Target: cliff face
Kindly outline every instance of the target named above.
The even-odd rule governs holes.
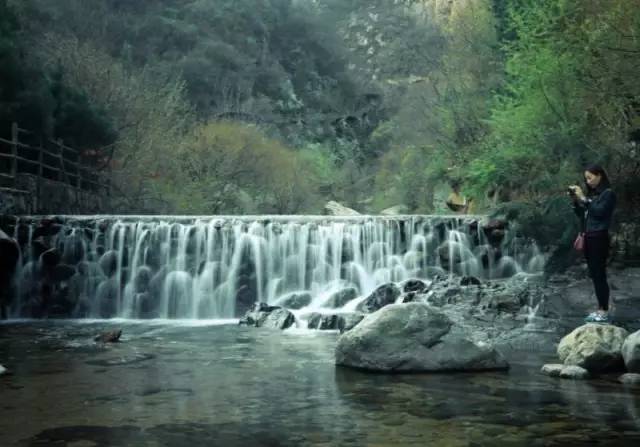
[[[340,21],[340,28],[344,39],[353,56],[351,68],[364,71],[372,80],[397,81],[398,75],[408,77],[407,81],[414,82],[425,71],[425,66],[407,55],[406,59],[398,58],[403,51],[399,47],[408,47],[415,53],[433,53],[430,58],[439,57],[440,39],[447,34],[465,34],[473,25],[469,23],[469,17],[484,14],[492,8],[489,0],[398,0],[390,1],[373,0],[375,1],[358,2],[343,10],[346,18]],[[333,6],[334,0],[316,0],[315,3],[320,13],[326,8]]]

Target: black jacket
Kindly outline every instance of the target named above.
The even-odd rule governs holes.
[[[586,233],[596,232],[609,230],[612,220],[613,212],[616,205],[616,194],[609,188],[604,189],[596,189],[593,193],[589,195],[586,202],[579,201],[574,204],[574,210],[581,220],[582,228]]]

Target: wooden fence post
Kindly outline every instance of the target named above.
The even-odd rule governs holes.
[[[42,138],[41,136],[38,149],[38,165],[37,188],[37,197],[38,201],[37,206],[39,206],[42,188],[43,170],[43,150],[44,150]]]
[[[18,152],[18,124],[15,122],[13,122],[11,132],[12,141],[11,148],[12,153],[11,168],[11,175],[13,178],[14,188],[17,180],[17,168],[18,158],[17,160]]]
[[[58,181],[63,182],[64,167],[63,156],[63,140],[61,139],[57,139],[56,141],[59,152],[58,156],[59,154],[60,169],[58,172]]]
[[[43,173],[43,144],[42,139],[40,139],[40,143],[38,149],[38,177],[42,179]]]

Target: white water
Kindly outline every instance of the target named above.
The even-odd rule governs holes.
[[[472,275],[482,278],[506,277],[519,272],[539,272],[544,264],[544,258],[533,243],[507,237],[500,246],[491,246],[473,217],[412,216],[384,217],[361,216],[340,218],[322,216],[198,217],[94,217],[65,217],[65,228],[50,242],[59,249],[64,263],[74,258],[77,273],[63,284],[73,290],[78,302],[74,317],[166,318],[199,319],[232,318],[237,316],[239,296],[244,294],[247,302],[262,301],[272,304],[291,292],[307,292],[313,297],[306,310],[320,309],[332,293],[348,287],[357,288],[358,298],[344,306],[345,311],[382,284],[413,278],[431,279],[435,274]],[[40,261],[25,250],[25,259],[17,279],[20,295],[12,313],[20,317],[22,305],[33,299],[35,283],[42,279]],[[110,259],[114,265],[113,272],[99,266]],[[29,243],[37,222],[35,218],[29,224]]]

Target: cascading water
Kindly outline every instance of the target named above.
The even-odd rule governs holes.
[[[319,310],[332,294],[341,290],[353,291],[353,297],[364,297],[381,284],[413,278],[431,279],[436,275],[472,275],[481,278],[501,278],[521,271],[535,273],[542,269],[544,258],[534,243],[511,235],[491,240],[477,217],[415,216],[385,217],[264,216],[260,217],[67,217],[54,224],[33,217],[16,223],[15,233],[21,242],[24,258],[15,278],[16,291],[11,310],[13,316],[29,316],[49,301],[62,302],[68,314],[75,317],[174,318],[232,318],[241,314],[255,301],[277,304],[295,295],[308,297],[302,307]]]

